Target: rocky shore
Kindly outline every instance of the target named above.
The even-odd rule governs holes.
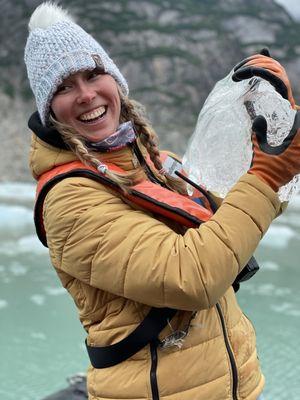
[[[68,379],[68,387],[59,391],[59,392],[53,394],[42,399],[43,400],[85,400],[89,397],[87,396],[86,383],[86,376],[82,374],[78,374]]]

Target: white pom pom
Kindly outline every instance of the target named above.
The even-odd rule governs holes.
[[[28,25],[29,31],[34,30],[38,28],[45,29],[54,24],[61,21],[70,21],[75,22],[73,17],[65,10],[56,4],[51,2],[45,2],[36,8],[31,17]]]

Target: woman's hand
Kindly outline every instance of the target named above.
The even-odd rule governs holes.
[[[267,122],[263,116],[258,116],[253,120],[252,131],[253,155],[252,164],[248,172],[257,176],[264,181],[276,192],[278,191],[280,187],[286,184],[292,180],[294,176],[300,173],[300,111],[298,111],[296,115],[292,129],[281,145],[275,147],[271,146],[267,143]]]
[[[289,79],[285,70],[281,64],[277,61],[271,57],[267,49],[263,49],[260,54],[256,54],[252,56],[247,58],[236,65],[232,79],[237,82],[243,80],[252,78],[253,76],[257,76],[262,78],[266,80],[274,86],[276,90],[281,94],[283,98],[288,99],[293,109],[296,109],[295,101],[293,97],[292,91]]]

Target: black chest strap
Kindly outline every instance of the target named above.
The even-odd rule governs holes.
[[[94,368],[107,368],[118,364],[131,357],[147,345],[156,341],[158,341],[158,335],[173,317],[177,311],[177,310],[169,308],[157,308],[153,307],[145,318],[136,329],[125,338],[119,342],[105,347],[99,347],[89,346],[86,339],[86,346],[91,363]]]

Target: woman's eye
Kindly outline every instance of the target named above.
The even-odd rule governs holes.
[[[67,91],[71,86],[69,85],[60,85],[57,89],[56,93],[62,93]]]
[[[89,74],[88,79],[92,79],[97,78],[100,74],[101,76],[101,72],[97,70],[93,70],[95,71],[91,71]]]

